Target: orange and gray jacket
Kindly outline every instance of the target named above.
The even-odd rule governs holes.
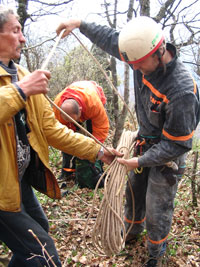
[[[102,88],[93,81],[79,81],[75,82],[68,86],[57,95],[54,102],[59,108],[66,99],[74,98],[82,108],[81,116],[80,119],[80,123],[85,121],[90,120],[92,124],[92,129],[91,133],[101,142],[104,142],[108,135],[109,127],[109,121],[104,106],[106,102],[106,99]],[[66,122],[61,116],[60,111],[54,107],[55,117],[63,124],[76,131],[76,129],[73,123]]]
[[[150,76],[143,76],[140,71],[134,71],[135,108],[139,126],[139,136],[151,140],[155,139],[160,141],[152,146],[139,158],[139,166],[148,167],[162,165],[167,162],[174,159],[188,151],[192,148],[192,140],[195,130],[200,118],[200,105],[199,92],[195,82],[182,62],[177,58],[176,49],[172,44],[167,44],[167,50],[173,55],[173,60],[166,65],[166,73],[164,73],[163,68],[159,67]],[[119,52],[118,41],[119,32],[106,26],[97,25],[94,23],[88,23],[82,22],[79,30],[94,43],[105,51],[121,60]]]
[[[49,152],[48,147],[52,146],[69,154],[72,154],[81,158],[90,160],[95,162],[97,154],[100,148],[100,145],[90,138],[74,132],[58,122],[55,118],[54,113],[49,103],[42,94],[31,96],[25,101],[19,92],[11,82],[11,75],[7,73],[4,69],[0,67],[0,101],[1,105],[0,120],[0,196],[0,210],[16,212],[20,210],[21,199],[20,186],[16,156],[16,135],[14,121],[14,115],[22,109],[25,109],[27,113],[27,124],[31,132],[27,133],[30,146],[37,156],[40,163],[43,165],[45,174],[45,190],[39,190],[53,198],[60,198],[61,196],[59,188],[55,177],[50,169],[49,162]],[[19,81],[24,76],[29,73],[21,67],[17,65]],[[35,186],[37,189],[37,177],[32,177],[35,178]]]

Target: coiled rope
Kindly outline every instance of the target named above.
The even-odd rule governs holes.
[[[133,212],[132,221],[127,232],[123,220],[123,210],[124,204],[123,202],[126,179],[127,170],[126,166],[119,164],[115,159],[112,164],[106,169],[104,173],[99,180],[95,188],[93,202],[93,208],[92,208],[85,225],[84,236],[84,242],[87,248],[94,254],[101,256],[111,256],[119,253],[122,249],[125,243],[126,237],[132,228],[135,216],[135,209],[134,196],[132,188],[130,181],[128,176],[128,183],[131,191]],[[104,186],[104,194],[97,217],[96,222],[92,231],[92,242],[94,249],[90,249],[86,241],[86,231],[88,227],[89,220],[92,216],[96,198],[97,190],[101,180],[106,176]],[[124,154],[124,158],[126,159],[130,158],[130,154],[134,146],[134,142],[137,135],[137,131],[133,132],[124,130],[121,136],[120,141],[117,147],[117,150]],[[72,32],[74,36],[79,42],[83,48],[90,56],[97,65],[104,75],[109,84],[121,99],[128,110],[134,122],[134,117],[131,111],[126,103],[119,93],[110,80],[108,76],[101,66],[97,59],[92,55],[75,34]]]
[[[123,207],[124,191],[126,180],[127,168],[115,159],[109,167],[105,171],[99,180],[95,188],[92,208],[85,225],[84,234],[84,241],[87,248],[94,254],[102,256],[111,256],[118,253],[122,250],[126,237],[133,224],[132,222],[127,233],[123,221]],[[92,244],[94,245],[94,249],[89,248],[86,242],[86,230],[87,230],[89,221],[93,213],[98,187],[101,181],[105,176],[104,192],[104,196],[102,200],[94,227],[92,231]],[[124,158],[126,159],[130,158],[130,154],[133,148],[135,139],[138,133],[124,130],[121,136],[120,141],[117,147],[117,150],[124,154]],[[90,133],[60,108],[46,95],[45,96],[48,101],[70,120],[98,143],[111,153],[113,153]],[[127,108],[133,119],[133,115],[126,103],[112,83],[100,64],[96,59],[81,42],[74,33],[72,33],[92,58],[98,66],[111,86],[120,97]],[[61,31],[55,44],[46,60],[42,66],[42,69],[46,69],[47,65],[57,46],[61,38],[64,31]],[[134,196],[130,182],[128,177],[128,180],[132,196],[133,208],[134,206]],[[133,210],[133,216],[132,221],[134,221],[134,207]]]
[[[85,225],[84,234],[84,241],[88,249],[94,254],[101,256],[111,256],[119,253],[122,249],[124,245],[127,233],[126,232],[123,220],[124,192],[126,182],[126,178],[127,171],[126,166],[118,163],[116,158],[110,166],[109,166],[101,177],[96,186],[94,193],[93,204],[92,208]],[[98,186],[100,182],[105,176],[106,175],[104,187],[104,196],[101,203],[96,220],[95,224],[91,233],[93,249],[88,246],[85,239],[89,221],[93,214]],[[128,131],[124,130],[121,136],[120,141],[117,147],[117,150],[124,154],[124,158],[126,159],[130,158],[130,154],[132,151],[137,132]],[[134,208],[134,197],[131,189],[132,199]],[[133,216],[132,221],[134,221],[134,211]],[[128,228],[131,229],[132,225]]]

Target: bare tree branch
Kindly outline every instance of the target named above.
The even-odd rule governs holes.
[[[58,6],[60,6],[65,4],[69,4],[69,3],[74,1],[75,0],[61,1],[55,1],[55,3],[49,3],[38,0],[30,0],[28,1],[38,3],[42,5],[57,7]]]
[[[157,22],[160,22],[164,17],[165,19],[166,15],[167,10],[172,8],[175,1],[176,0],[168,0],[163,4],[162,5],[158,13],[154,18]]]

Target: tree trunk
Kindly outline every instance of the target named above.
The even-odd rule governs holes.
[[[119,129],[118,125],[119,119],[119,110],[118,95],[113,90],[113,112],[115,124],[115,134],[113,140],[113,146],[115,147],[117,146],[119,133],[118,134]],[[116,59],[113,57],[111,57],[111,65],[110,63],[111,68],[112,78],[112,82],[115,88],[117,88],[117,76]]]
[[[119,140],[124,127],[124,125],[128,110],[127,109],[125,105],[123,103],[123,107],[122,110],[119,115],[119,111],[116,113],[117,117],[115,117],[115,125],[116,125],[114,138],[113,139],[113,146],[116,147]],[[129,98],[130,86],[129,87],[130,80],[129,67],[126,63],[124,69],[124,101],[128,106],[129,104]],[[129,3],[127,14],[127,21],[131,20],[133,15],[133,8],[134,0],[130,0]],[[117,104],[117,107],[119,107],[119,104]],[[114,108],[116,108],[116,105],[114,105]],[[117,96],[117,100],[118,102],[118,98]],[[114,97],[115,99],[115,96]]]
[[[150,16],[150,0],[140,0],[140,15]]]
[[[22,27],[22,31],[23,33],[25,23],[28,18],[29,18],[29,14],[27,13],[28,5],[28,0],[19,0],[15,2],[18,2],[18,7],[17,12],[20,17],[20,20],[19,20]]]
[[[116,119],[117,124],[116,124],[117,126],[113,140],[113,144],[115,148],[116,147],[119,141],[121,135],[124,128],[124,124],[127,114],[127,109],[125,105],[123,105],[122,112],[121,110],[120,115],[118,111],[118,115]],[[129,67],[126,63],[125,65],[124,78],[124,100],[127,105],[129,105]]]

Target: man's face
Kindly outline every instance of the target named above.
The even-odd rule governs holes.
[[[5,23],[1,32],[0,33],[0,59],[3,63],[7,65],[11,59],[18,59],[20,56],[21,50],[24,45],[25,41],[25,39],[23,35],[21,30],[21,26],[15,15],[10,14],[8,22]]]
[[[157,56],[156,55],[153,55],[149,56],[149,57],[145,59],[140,62],[132,64],[133,65],[133,69],[136,70],[141,70],[139,71],[145,75],[148,75],[155,71],[159,64],[159,61]]]

